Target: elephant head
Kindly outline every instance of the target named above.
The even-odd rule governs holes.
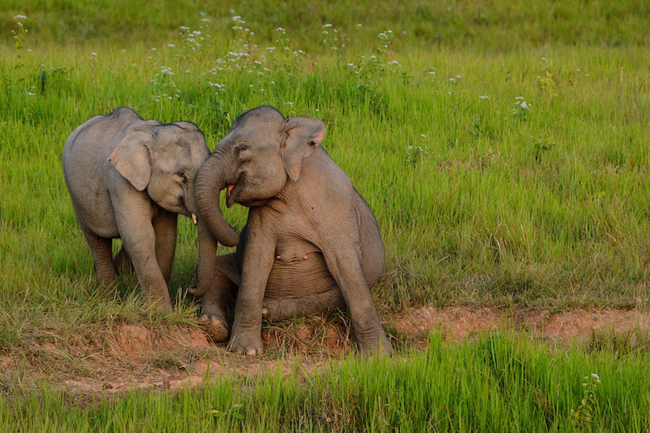
[[[302,116],[285,119],[279,111],[269,106],[263,106],[250,110],[237,118],[226,137],[219,142],[212,154],[199,171],[196,184],[198,206],[212,233],[216,236],[219,232],[219,227],[211,222],[222,218],[218,203],[219,192],[227,187],[227,197],[226,202],[228,207],[236,202],[249,207],[259,206],[279,194],[288,181],[297,182],[300,176],[304,159],[312,154],[322,141],[325,131],[325,123],[309,116]]]
[[[228,246],[236,246],[239,239],[238,234],[223,220],[212,223],[217,229],[210,232],[200,215],[195,193],[195,182],[199,169],[209,157],[210,153],[203,135],[196,125],[189,122],[179,122],[163,125],[155,121],[146,121],[135,124],[117,146],[110,157],[110,162],[124,178],[128,180],[138,191],[146,191],[150,198],[160,206],[169,211],[191,216],[197,226],[199,246],[199,258],[198,275],[200,283],[210,283],[217,249],[215,239]]]

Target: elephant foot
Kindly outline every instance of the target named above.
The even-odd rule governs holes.
[[[147,305],[159,312],[164,313],[172,313],[172,307],[171,300],[167,297],[153,297],[149,296],[147,300]]]
[[[208,314],[203,314],[199,319],[199,323],[200,323],[205,333],[215,342],[222,342],[227,340],[229,336],[229,328],[227,322],[222,318],[216,315]]]
[[[237,334],[232,337],[228,345],[228,349],[231,351],[249,356],[254,356],[263,354],[263,344],[260,336],[245,335]]]
[[[374,341],[372,342],[362,340],[358,340],[359,349],[363,355],[371,356],[380,355],[391,357],[394,352],[393,348],[387,336],[383,332],[382,335]]]

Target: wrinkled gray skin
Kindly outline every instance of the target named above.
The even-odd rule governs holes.
[[[116,274],[132,268],[136,272],[144,297],[163,311],[171,311],[171,302],[167,286],[171,271],[176,242],[178,213],[186,215],[198,214],[194,191],[194,182],[198,170],[210,154],[203,135],[193,123],[181,122],[165,125],[153,120],[144,120],[129,108],[120,108],[109,114],[92,118],[75,129],[65,143],[62,160],[65,179],[71,195],[76,215],[93,256],[98,280],[104,286],[110,286],[115,282]],[[202,221],[198,220],[200,260],[198,268],[200,287],[213,279],[217,243]],[[213,229],[214,236],[230,245],[237,245],[237,235],[223,219],[221,230]],[[123,246],[113,259],[112,255],[112,242],[113,238],[122,238]]]
[[[202,320],[215,340],[224,340],[229,336],[225,313],[230,292],[238,289],[232,330],[229,346],[230,350],[250,355],[262,353],[261,322],[263,317],[274,320],[323,312],[347,306],[361,352],[392,354],[392,347],[381,325],[369,288],[378,281],[384,269],[384,250],[377,224],[372,211],[353,186],[349,178],[319,145],[325,133],[325,123],[317,119],[305,116],[286,119],[273,107],[264,106],[251,110],[238,118],[225,138],[221,140],[197,176],[197,199],[202,216],[221,215],[219,208],[219,191],[227,187],[227,206],[238,203],[250,208],[246,228],[242,231],[237,253],[217,257],[218,267],[208,293],[193,292],[203,296]]]

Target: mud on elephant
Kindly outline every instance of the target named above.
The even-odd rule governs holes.
[[[62,159],[65,179],[72,198],[76,216],[92,253],[99,282],[105,286],[113,285],[117,273],[131,268],[135,269],[144,297],[164,311],[171,310],[171,302],[167,286],[170,276],[176,243],[178,213],[195,217],[199,213],[194,194],[194,182],[198,171],[210,154],[203,135],[195,124],[187,122],[161,124],[154,120],[144,120],[132,110],[122,107],[107,115],[97,116],[87,121],[74,130],[65,143]],[[217,239],[228,245],[235,246],[239,237],[223,219],[220,229],[213,223],[212,237],[200,217],[197,222],[198,229],[200,262],[198,267],[199,285],[211,281],[216,264]],[[112,242],[113,238],[122,238],[123,248],[112,258]]]
[[[274,107],[262,106],[245,113],[235,121],[226,137],[219,142],[209,159],[198,172],[196,190],[199,209],[215,236],[219,235],[219,226],[210,223],[222,219],[218,193],[227,188],[227,206],[238,203],[250,208],[246,228],[241,232],[237,253],[217,257],[217,270],[208,291],[194,290],[196,294],[203,295],[201,319],[215,340],[226,340],[229,332],[225,314],[231,291],[237,291],[234,319],[229,344],[231,350],[251,355],[262,353],[261,324],[263,316],[271,320],[312,314],[343,307],[348,307],[354,332],[363,353],[392,353],[392,347],[381,325],[369,288],[379,280],[384,268],[384,249],[375,217],[346,174],[341,170],[320,145],[325,132],[325,122],[306,116],[285,119]]]

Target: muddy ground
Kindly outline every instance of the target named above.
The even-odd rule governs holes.
[[[254,376],[262,372],[284,371],[291,372],[298,368],[303,372],[309,372],[355,349],[354,340],[348,321],[341,315],[326,318],[318,317],[277,325],[266,325],[262,333],[267,353],[262,357],[247,357],[227,352],[221,345],[209,342],[200,328],[189,326],[155,329],[129,324],[121,324],[102,331],[88,327],[66,338],[48,338],[47,332],[22,344],[20,350],[0,355],[0,367],[7,377],[37,382],[43,380],[74,393],[86,395],[112,395],[132,389],[177,389],[232,375]],[[632,336],[650,332],[650,312],[604,309],[551,312],[543,309],[503,309],[462,307],[444,308],[424,307],[409,310],[394,316],[384,324],[398,350],[425,348],[428,334],[432,331],[442,332],[446,341],[460,341],[490,330],[511,330],[530,333],[537,338],[563,343],[572,343],[576,340],[588,341],[598,335],[618,334]]]

